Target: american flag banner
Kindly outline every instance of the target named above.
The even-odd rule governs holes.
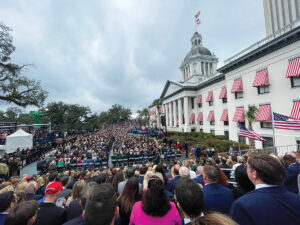
[[[300,131],[300,119],[293,119],[287,116],[276,113],[273,113],[273,127],[277,129],[294,130],[296,130]]]
[[[195,23],[198,25],[202,24],[201,23],[200,18],[199,20],[200,12],[201,11],[198,11],[195,16]]]
[[[239,136],[245,137],[249,137],[247,138],[256,140],[260,141],[265,142],[267,141],[264,139],[258,134],[253,131],[250,130],[246,128],[243,124],[239,123],[238,122],[239,134],[238,132]]]

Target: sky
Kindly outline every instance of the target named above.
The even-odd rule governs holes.
[[[119,104],[131,109],[134,114],[138,109],[146,108],[160,95],[167,80],[179,81],[181,77],[179,67],[183,59],[191,47],[190,39],[195,31],[194,15],[200,10],[201,25],[197,28],[203,39],[203,45],[219,58],[218,69],[223,65],[223,61],[265,37],[265,30],[263,6],[262,0],[87,0],[83,1],[75,0],[0,0],[0,21],[13,29],[12,34],[16,49],[12,57],[12,62],[22,64],[33,64],[33,66],[25,71],[24,75],[37,80],[41,80],[43,89],[50,92],[46,102],[61,101],[70,104],[78,104],[91,107],[92,112],[100,113],[107,110],[114,104]],[[13,106],[1,103],[0,108]]]

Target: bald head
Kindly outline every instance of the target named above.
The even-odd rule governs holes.
[[[187,167],[183,166],[181,167],[180,167],[179,171],[179,175],[182,177],[190,177],[190,171]]]

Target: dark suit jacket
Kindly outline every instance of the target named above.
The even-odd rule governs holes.
[[[204,183],[203,176],[201,175],[199,176],[198,176],[195,178],[193,180],[200,184],[204,187]]]
[[[38,200],[44,197],[41,195],[39,195],[31,193],[27,193],[25,197],[26,202],[28,200]]]
[[[71,220],[70,220],[67,222],[62,225],[85,225],[86,223],[84,219],[83,220],[82,216],[80,216],[75,218]]]
[[[297,179],[299,173],[300,175],[300,163],[296,163],[292,165],[291,165],[285,169],[285,176],[284,185],[287,190],[293,192],[297,194],[299,193]]]
[[[0,223],[1,225],[4,224],[5,219],[8,214],[4,213],[0,213]]]
[[[267,187],[254,190],[246,194],[235,201],[232,206],[230,210],[230,215],[238,224],[243,225],[262,225],[283,224],[285,225],[300,224],[300,196],[285,190],[284,187]]]
[[[76,199],[77,200],[74,200],[70,203],[68,208],[66,208],[67,220],[69,220],[73,219],[82,215],[82,211],[83,211],[82,207],[80,205],[80,200]]]
[[[140,176],[138,177],[139,183],[143,185],[144,177],[145,176]]]
[[[174,176],[174,179],[168,181],[166,186],[166,190],[172,193],[173,194],[174,194],[174,190],[176,181],[180,178],[180,176],[176,176],[175,178]]]
[[[48,202],[50,203],[41,203],[39,207],[40,209],[38,210],[37,217],[33,225],[60,225],[66,222],[66,214],[64,209],[60,207],[56,206],[52,203]]]
[[[231,190],[216,183],[212,183],[210,184],[206,184],[203,189],[204,201],[204,212],[212,211],[216,211],[221,212],[226,214],[229,213],[229,210],[234,200],[234,196]]]

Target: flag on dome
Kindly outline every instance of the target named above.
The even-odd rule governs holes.
[[[239,123],[238,122],[239,134],[238,132],[239,136],[245,137],[249,137],[247,138],[256,140],[260,141],[265,142],[267,141],[264,139],[258,134],[253,131],[250,130],[246,128],[243,124]]]
[[[201,11],[198,11],[195,16],[195,23],[198,25],[202,24],[201,23],[200,18],[199,20],[200,12]]]
[[[293,130],[300,130],[300,120],[298,119],[293,119],[287,116],[276,113],[273,113],[273,124],[274,128],[278,129]]]

